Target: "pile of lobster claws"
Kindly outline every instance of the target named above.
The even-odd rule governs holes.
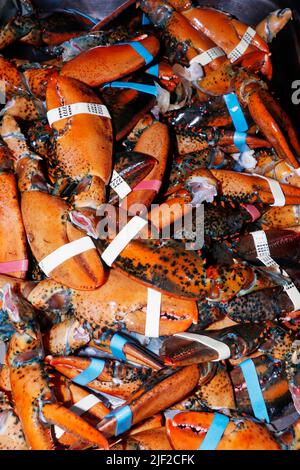
[[[0,78],[5,82],[8,101],[1,113],[0,172],[0,353],[5,348],[0,367],[0,448],[37,450],[132,449],[196,450],[205,447],[209,430],[213,430],[215,418],[227,425],[216,449],[264,449],[297,448],[300,390],[299,313],[295,299],[299,283],[298,259],[300,190],[299,169],[300,145],[294,126],[264,82],[273,78],[269,44],[292,17],[289,9],[274,12],[253,28],[222,12],[208,7],[194,7],[190,0],[141,0],[133,22],[116,30],[88,31],[89,22],[79,25],[76,17],[66,32],[64,14],[54,29],[55,15],[44,22],[25,0],[22,12],[0,31],[0,49],[19,41],[35,48],[48,45],[44,52],[53,54],[51,60],[36,65],[24,60],[0,58]],[[251,362],[268,415],[257,417],[242,364]],[[112,246],[117,252],[124,218],[127,224],[142,222],[143,228],[131,238],[113,260],[106,256]],[[247,122],[248,130],[239,132],[225,95],[235,94],[239,110]],[[188,237],[198,223],[198,210],[205,206],[202,246]],[[270,266],[259,256],[254,233],[264,231]],[[154,25],[136,27],[144,12]],[[84,242],[89,246],[69,257],[64,255]],[[177,222],[190,215],[191,227],[178,227]],[[244,139],[243,151],[236,135]]]
[[[117,327],[123,324],[128,331],[144,334],[145,330],[147,299],[147,287],[126,276],[117,270],[112,270],[107,281],[102,287],[89,292],[81,290],[69,289],[64,285],[59,284],[51,280],[45,280],[39,283],[28,295],[28,300],[37,308],[44,311],[58,310],[67,312],[72,309],[77,319],[88,332],[96,338],[107,328]],[[163,293],[162,300],[160,327],[160,335],[163,336],[186,330],[193,324],[197,323],[197,307],[195,301],[186,299],[178,299]]]
[[[133,73],[144,66],[144,60],[139,53],[133,50],[129,43],[125,44],[117,45],[106,47],[99,46],[81,54],[77,57],[65,64],[62,70],[62,76],[81,80],[89,86],[94,87],[116,80]],[[149,51],[150,54],[155,57],[159,50],[160,45],[158,40],[154,37],[148,36],[137,38],[138,42]]]

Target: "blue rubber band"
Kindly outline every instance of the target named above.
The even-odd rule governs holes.
[[[156,86],[130,82],[115,81],[104,85],[103,88],[109,88],[107,87],[114,88],[118,88],[131,89],[135,90],[156,96],[158,95]]]
[[[147,73],[158,78],[159,76],[159,64],[158,64],[151,66],[147,71]]]
[[[119,360],[125,361],[127,360],[125,355],[123,352],[124,345],[128,343],[128,339],[119,335],[120,334],[113,334],[115,335],[111,338],[110,347],[111,352],[114,357]]]
[[[132,424],[132,411],[129,405],[124,406],[118,409],[114,410],[107,415],[106,414],[105,419],[115,417],[117,422],[115,434],[115,436],[117,436],[127,431],[131,428]]]
[[[214,418],[210,427],[206,435],[199,448],[199,450],[215,450],[217,447],[225,431],[230,420],[227,416],[215,412]]]
[[[261,421],[270,422],[268,412],[266,406],[261,388],[259,382],[255,365],[251,359],[249,359],[239,364],[239,365],[242,370],[245,380],[254,415],[258,419]]]
[[[75,9],[71,8],[67,8],[65,11],[75,14],[77,14],[88,20],[92,23],[96,25],[100,20],[93,17],[88,14],[83,12],[80,10]]]
[[[147,65],[152,62],[154,58],[153,58],[152,54],[148,51],[146,47],[143,46],[140,42],[136,41],[131,41],[133,42],[121,42],[116,45],[130,45],[145,61],[146,65]]]
[[[143,26],[151,24],[151,22],[148,16],[144,13],[143,12],[142,21],[142,25],[145,25]]]
[[[248,150],[249,150],[249,148],[246,142],[247,134],[248,133],[240,132],[235,132],[234,137],[234,144],[239,150],[242,153]]]
[[[229,112],[233,121],[234,126],[237,132],[247,132],[248,128],[248,125],[244,115],[243,111],[239,102],[236,94],[234,93],[230,93],[225,95],[224,94],[224,99]]]
[[[73,382],[77,384],[82,386],[86,386],[86,385],[94,380],[102,373],[105,366],[105,361],[103,360],[92,358],[91,361],[90,365],[82,372],[79,375],[72,379]]]

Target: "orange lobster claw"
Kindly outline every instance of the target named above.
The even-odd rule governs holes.
[[[45,418],[50,424],[57,425],[66,431],[71,433],[83,440],[89,442],[94,445],[95,445],[101,449],[109,450],[109,445],[105,437],[96,429],[79,416],[78,416],[72,412],[67,408],[57,403],[53,403],[49,404],[45,404],[42,411]]]
[[[41,281],[29,294],[27,298],[35,307],[44,311],[51,311],[51,305],[58,309],[60,302],[68,310],[68,300],[76,317],[81,323],[93,324],[96,332],[96,325],[102,331],[110,325],[118,324],[118,313],[127,330],[143,334],[145,333],[147,298],[147,287],[116,270],[111,270],[107,281],[102,287],[91,292],[77,291],[72,291],[50,280]],[[194,301],[176,299],[164,293],[162,299],[160,327],[160,335],[162,336],[184,331],[190,327],[193,323],[197,323],[198,315],[197,306]]]
[[[143,153],[153,157],[159,162],[142,182],[144,185],[154,180],[156,183],[162,183],[166,168],[170,147],[170,139],[168,127],[164,124],[156,122],[143,132],[136,145],[134,150],[137,152]],[[134,213],[134,205],[141,204],[148,208],[151,204],[157,194],[156,190],[148,189],[140,189],[142,190],[133,191],[122,201],[121,206],[127,209],[129,214]],[[133,208],[133,212],[131,212],[131,208]]]
[[[111,120],[107,118],[89,114],[80,114],[69,118],[63,119],[53,124],[53,128],[57,131],[56,144],[56,162],[50,162],[50,175],[55,181],[57,172],[62,185],[65,179],[66,183],[71,182],[81,183],[81,189],[75,198],[75,205],[82,207],[90,207],[95,209],[105,200],[105,186],[109,181],[112,169],[112,127]],[[101,104],[99,98],[88,88],[83,84],[73,79],[56,75],[52,76],[47,88],[47,105],[48,111],[64,105],[71,105],[75,103],[92,103]]]
[[[43,68],[31,69],[25,70],[23,74],[33,95],[41,100],[45,100],[46,96],[46,91],[49,79],[50,79],[51,75],[57,71],[57,68],[53,67],[46,67],[48,68]]]
[[[181,12],[191,23],[196,29],[201,31],[225,51],[229,57],[232,52],[238,45],[248,28],[246,24],[234,19],[229,15],[220,11],[210,8],[197,7]],[[251,43],[247,49],[246,53],[249,54],[257,52],[263,52],[262,56],[252,56],[252,62],[248,63],[253,67],[254,63],[258,66],[261,61],[259,58],[263,57],[262,65],[260,71],[266,75],[268,79],[272,79],[272,67],[269,48],[266,42],[257,34],[252,38]],[[247,62],[242,64],[246,66]],[[237,63],[234,59],[232,62]]]
[[[0,272],[2,263],[8,263],[16,261],[22,261],[27,259],[26,236],[23,224],[21,212],[18,201],[17,187],[14,175],[12,174],[0,173],[0,238],[1,242],[0,255]],[[12,271],[6,269],[6,273],[14,277],[25,278],[26,274],[26,267],[24,270]]]
[[[197,199],[197,195],[198,189],[201,193],[201,183],[205,180],[211,187],[215,187],[219,194],[234,200],[248,202],[252,203],[259,202],[266,204],[272,204],[275,202],[268,182],[261,177],[227,170],[196,170],[187,182],[187,186],[195,184],[194,192],[192,188],[192,192]],[[285,198],[286,205],[293,204],[300,204],[300,188],[281,183],[280,185]],[[196,187],[197,183],[200,183],[200,187]]]
[[[132,365],[120,363],[114,360],[105,360],[105,365],[102,371],[97,378],[89,382],[88,386],[94,390],[110,394],[122,398],[127,399],[142,385],[144,380],[151,375],[151,370],[144,368],[137,368]],[[57,357],[47,356],[46,361],[59,372],[70,379],[73,379],[90,366],[90,359],[72,356],[59,356]],[[115,379],[118,380],[117,385]]]
[[[270,82],[273,74],[273,69],[272,62],[269,55],[264,52],[256,51],[251,53],[246,54],[239,59],[236,63],[236,65],[240,65],[250,71],[256,72],[261,71],[266,77]]]
[[[144,66],[145,62],[144,58],[129,45],[120,45],[116,44],[111,46],[99,46],[82,53],[72,60],[66,63],[62,70],[62,75],[80,80],[90,86],[95,87],[114,80],[119,79],[136,71]],[[147,49],[152,56],[156,56],[159,50],[159,42],[153,35],[137,41]]]
[[[32,191],[23,193],[22,200],[22,213],[27,235],[32,251],[38,262],[39,262],[54,251],[68,243],[83,237],[83,233],[77,229],[67,220],[70,207],[66,202],[59,198],[45,193]],[[74,257],[68,260],[51,272],[51,277],[55,280],[71,288],[82,290],[92,290],[102,285],[105,279],[104,269],[96,251],[92,249],[82,254]]]
[[[182,49],[184,43],[185,54],[188,62],[198,55],[216,46],[215,42],[205,35],[200,31],[196,30],[184,16],[176,11],[169,3],[158,0],[142,0],[139,2],[142,9],[150,18],[153,23],[157,26],[163,28],[167,31],[169,37],[175,39],[175,48],[173,43],[170,48],[172,48],[176,49],[176,41],[178,44],[180,49]],[[218,57],[207,65],[205,67],[205,71],[213,70],[219,67],[224,61],[226,57]]]
[[[224,433],[222,438],[216,448],[216,450],[280,450],[280,446],[273,438],[269,432],[264,426],[243,418],[239,418],[230,421]],[[167,419],[166,426],[167,433],[173,449],[178,450],[197,450],[202,443],[212,423],[214,417],[214,413],[196,412],[184,412],[178,414],[172,419]],[[241,427],[241,421],[243,424]]]
[[[284,229],[300,225],[300,205],[288,205],[290,206],[278,207],[272,207],[267,210],[263,215],[260,220],[262,224],[263,228],[269,227],[270,228],[280,228]]]
[[[270,43],[292,18],[292,10],[288,8],[283,8],[285,9],[280,9],[272,12],[263,20],[256,26],[256,30],[259,36],[263,38],[265,42]]]

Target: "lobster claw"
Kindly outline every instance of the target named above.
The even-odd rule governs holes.
[[[292,10],[288,8],[276,10],[272,12],[263,20],[256,26],[256,30],[259,36],[263,38],[265,42],[270,43],[292,18]]]
[[[159,191],[161,185],[165,174],[170,148],[170,137],[168,128],[166,125],[159,122],[155,122],[143,132],[134,148],[135,152],[139,152],[150,156],[156,159],[158,163],[148,175],[144,179],[140,188],[130,193],[121,203],[121,207],[127,210],[129,214],[135,214],[135,206],[140,205],[149,208],[154,199]],[[151,183],[155,183],[156,187],[151,188]]]
[[[218,96],[233,92],[237,93],[240,102],[242,106],[247,107],[252,118],[262,133],[274,148],[280,158],[287,160],[295,169],[299,168],[299,163],[296,158],[299,154],[300,147],[297,134],[289,118],[276,101],[272,97],[268,91],[266,85],[260,81],[257,77],[242,69],[237,70],[227,63],[224,63],[219,69],[213,71],[199,82],[199,86],[202,91],[211,95]]]
[[[30,305],[22,299],[16,299],[8,293],[9,298],[3,308],[10,309],[14,306],[14,315],[12,322],[16,329],[10,341],[7,356],[10,373],[10,381],[15,408],[22,424],[27,444],[33,450],[52,450],[56,447],[53,441],[49,424],[59,425],[62,429],[75,435],[81,439],[101,448],[108,449],[108,442],[97,430],[71,411],[56,402],[48,383],[43,365],[43,350],[40,331],[35,321],[35,313]],[[31,320],[27,321],[30,313]]]
[[[147,298],[147,287],[129,278],[117,270],[111,270],[106,283],[99,289],[88,292],[67,289],[65,286],[58,284],[51,280],[41,281],[27,296],[28,300],[37,308],[47,313],[59,311],[63,314],[72,311],[83,326],[86,333],[91,335],[96,342],[95,347],[99,344],[103,346],[106,342],[101,336],[108,327],[114,330],[124,326],[130,332],[145,333]],[[167,335],[187,330],[193,323],[197,323],[198,313],[196,303],[188,299],[176,299],[163,293],[161,306],[160,329],[160,336]],[[153,368],[153,359],[134,344],[125,345],[125,354],[148,361],[146,364]],[[79,335],[77,330],[77,336],[79,340],[84,339],[85,335]],[[64,327],[62,327],[61,336],[62,340]],[[59,325],[54,327],[58,329]]]
[[[152,374],[151,369],[133,366],[134,365],[120,363],[115,360],[106,359],[102,361],[103,365],[103,369],[95,379],[90,381],[87,386],[95,390],[113,395],[127,400]],[[57,357],[47,356],[46,361],[59,372],[70,379],[75,379],[79,374],[88,369],[91,363],[91,359],[72,356],[59,356]]]
[[[217,194],[234,201],[248,203],[260,203],[272,205],[275,201],[268,182],[257,175],[251,175],[225,170],[212,170],[199,169],[192,174],[185,182],[186,189],[190,191],[193,198],[192,204],[196,206],[204,200],[211,203],[213,199]],[[284,184],[279,184],[285,197],[285,205],[300,204],[300,188]]]
[[[78,207],[90,207],[95,209],[105,201],[105,186],[109,181],[112,169],[112,126],[109,118],[88,114],[79,114],[68,118],[63,119],[53,123],[53,129],[57,131],[55,139],[56,149],[55,162],[49,161],[49,169],[50,177],[54,180],[58,178],[57,185],[63,189],[69,183],[77,183],[77,193],[74,204]],[[47,92],[47,107],[49,111],[65,105],[71,105],[77,103],[88,103],[101,105],[99,98],[81,82],[65,77],[53,75],[48,83]]]
[[[142,283],[175,297],[187,300],[195,300],[208,296],[210,282],[204,278],[203,273],[204,272],[203,261],[197,254],[191,251],[186,251],[183,244],[170,240],[166,241],[154,240],[132,240],[122,252],[121,256],[114,262],[113,267],[126,271],[126,274]],[[104,251],[106,244],[102,239],[96,242],[100,251]],[[173,266],[169,263],[173,258],[175,265]]]
[[[254,83],[247,85],[241,85],[239,91],[242,101],[246,104],[253,119],[261,131],[274,148],[280,158],[287,160],[294,168],[299,169],[299,160],[295,157],[300,157],[299,151],[300,149],[298,137],[291,122],[279,105],[271,96],[268,91],[262,88],[260,84]],[[287,138],[284,133],[286,130]]]
[[[108,86],[101,89],[101,94],[110,112],[114,126],[115,135],[117,142],[118,142],[127,137],[130,131],[135,127],[139,120],[144,118],[145,114],[155,107],[156,99],[155,94],[145,92],[133,89],[122,88],[122,81],[120,84],[120,88],[115,88]],[[152,90],[156,90],[155,80],[149,74],[142,74],[134,75],[134,83],[148,85]]]
[[[215,42],[201,32],[196,30],[184,16],[173,8],[169,2],[153,0],[140,0],[139,3],[142,9],[156,26],[162,28],[167,32],[165,40],[170,42],[169,47],[172,56],[168,58],[171,62],[175,62],[181,61],[185,63],[191,60],[198,55],[216,46]],[[224,62],[225,57],[218,57],[208,64],[204,70],[216,69]]]
[[[115,162],[114,169],[123,180],[125,180],[129,187],[133,189],[150,174],[157,164],[157,160],[153,157],[139,152],[120,152],[115,157]],[[120,199],[117,193],[111,188],[109,196],[109,204],[116,204]]]
[[[272,207],[267,210],[262,216],[260,220],[263,229],[268,228],[274,228],[283,229],[295,227],[300,225],[300,205],[288,205],[290,206],[278,207]]]
[[[160,355],[164,361],[166,365],[173,367],[185,366],[197,363],[202,363],[216,361],[220,358],[218,350],[211,347],[209,343],[202,342],[201,334],[209,340],[210,338],[224,344],[228,354],[231,358],[244,357],[254,352],[258,347],[266,327],[255,325],[248,326],[242,325],[235,325],[221,330],[199,332],[199,341],[197,340],[198,335],[186,333],[173,336],[165,340],[160,351]]]
[[[293,401],[290,392],[285,370],[284,363],[273,358],[274,357],[264,355],[252,359],[255,367],[262,392],[271,424],[275,425],[278,430],[284,429],[288,426],[284,422],[288,422],[291,417],[296,411],[292,405]],[[234,388],[236,401],[239,412],[249,415],[253,414],[253,412],[247,388],[245,385],[245,379],[241,368],[237,365],[230,373],[231,378]],[[279,425],[281,429],[278,429]]]
[[[290,267],[292,264],[299,265],[300,260],[299,245],[299,240],[300,236],[299,234],[289,230],[275,229],[270,229],[265,232],[267,239],[271,257],[281,265]],[[242,235],[239,239],[235,247],[238,256],[251,263],[257,263],[257,255],[253,237],[250,235]]]
[[[264,426],[253,422],[247,419],[238,417],[230,420],[221,439],[215,450],[281,450],[279,445]],[[183,412],[177,414],[171,419],[167,419],[166,424],[166,428],[172,447],[176,450],[195,450],[199,449],[213,422],[214,417],[214,413],[198,412]]]
[[[198,383],[200,374],[197,365],[184,368],[176,369],[161,369],[152,377],[145,381],[141,388],[136,391],[127,401],[122,407],[117,409],[117,413],[123,409],[130,410],[131,420],[129,428],[134,425],[164,410],[183,399],[187,395],[191,392]],[[112,437],[118,433],[118,429],[116,413],[107,416],[99,423],[98,428],[106,437]]]
[[[252,39],[251,43],[247,49],[246,53],[252,55],[251,63],[243,62],[245,53],[236,59],[233,53],[248,29],[247,25],[239,21],[234,19],[229,15],[215,9],[199,7],[184,10],[182,13],[190,22],[192,26],[203,33],[222,49],[226,52],[232,63],[238,63],[241,59],[243,66],[252,65],[256,70],[262,61],[260,69],[262,73],[266,75],[268,79],[272,79],[272,67],[269,48],[266,42],[256,33]],[[222,28],[222,34],[220,34],[220,28]],[[256,55],[257,52],[262,54]]]
[[[6,274],[16,277],[25,278],[28,267],[25,230],[23,224],[21,212],[18,201],[17,187],[14,175],[7,173],[0,173],[0,238],[1,242],[0,257],[0,272]]]
[[[39,262],[59,248],[71,242],[82,238],[83,234],[68,221],[68,214],[71,209],[69,205],[63,200],[57,197],[44,193],[36,191],[32,191],[23,193],[21,206],[23,218],[28,240],[35,258]],[[105,275],[103,266],[95,249],[91,249],[66,261],[51,272],[51,278],[71,288],[82,290],[93,290],[102,285],[105,279]]]
[[[78,56],[65,64],[62,70],[62,75],[80,80],[92,87],[95,87],[121,78],[127,75],[131,74],[145,65],[145,60],[129,43],[124,44],[118,44],[110,46],[99,46],[82,53]],[[159,41],[153,36],[147,36],[142,39],[138,38],[138,43],[146,49],[150,55],[155,56],[159,50]]]

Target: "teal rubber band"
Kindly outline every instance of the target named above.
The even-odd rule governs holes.
[[[119,45],[130,45],[145,61],[146,65],[150,64],[153,60],[154,59],[152,55],[147,49],[147,48],[143,46],[140,42],[136,41],[131,41],[133,42],[121,42],[116,44]]]
[[[230,420],[227,416],[215,412],[214,418],[210,427],[206,435],[199,448],[199,450],[215,450],[217,447],[225,431]]]
[[[248,130],[248,125],[246,120],[242,109],[236,94],[234,93],[231,93],[224,95],[224,99],[229,112],[231,117],[233,121],[234,126],[237,132],[241,132],[240,133],[249,131]]]
[[[143,12],[142,21],[142,25],[145,25],[143,26],[151,24],[151,22],[148,16],[144,13]]]
[[[239,365],[242,370],[245,380],[254,415],[258,420],[263,421],[270,424],[270,421],[267,409],[263,395],[260,385],[255,365],[252,359],[248,359],[240,364]]]
[[[147,70],[147,73],[154,76],[158,78],[159,76],[159,64],[156,64],[152,66]]]
[[[72,379],[73,382],[77,384],[82,386],[86,386],[86,385],[94,380],[102,373],[105,366],[105,361],[103,360],[92,358],[91,361],[90,365],[82,372],[79,375]]]
[[[128,339],[116,333],[116,335],[115,333],[111,339],[110,346],[110,348],[111,352],[114,357],[119,360],[125,361],[127,360],[125,354],[123,353],[123,349],[126,343],[128,343]]]
[[[249,148],[246,142],[247,137],[247,133],[241,132],[235,132],[234,137],[234,144],[239,150],[242,153],[249,149]]]
[[[130,406],[126,405],[126,406],[118,408],[119,409],[114,410],[104,417],[107,419],[115,417],[117,422],[116,430],[115,432],[115,436],[117,436],[127,431],[131,428],[132,424],[132,412]]]
[[[131,89],[135,90],[156,96],[158,95],[156,86],[130,82],[115,81],[104,85],[103,88],[118,88]]]

